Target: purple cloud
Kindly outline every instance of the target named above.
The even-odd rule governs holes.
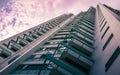
[[[6,10],[6,13],[10,13],[12,10],[13,9],[8,6],[7,5],[4,9],[5,12]]]
[[[0,8],[6,5],[7,2],[9,2],[9,0],[0,0]]]
[[[39,24],[52,18],[62,14],[70,12],[76,14],[82,11],[86,10],[91,6],[92,6],[96,7],[97,3],[104,3],[114,8],[119,9],[120,9],[119,4],[119,0],[89,0],[90,1],[86,0],[23,0],[25,1],[19,0],[0,0],[0,26],[1,24],[0,29],[0,40],[4,39],[27,29],[35,26]],[[19,27],[19,31],[18,29]]]
[[[11,23],[13,27],[14,25],[15,27],[16,19],[16,18],[13,18]]]

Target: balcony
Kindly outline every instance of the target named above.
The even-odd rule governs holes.
[[[73,75],[71,74],[76,75],[85,75],[85,73],[83,73],[83,72],[68,64],[67,64],[64,62],[55,58],[50,54],[47,53],[45,56],[47,60],[48,60],[54,63],[55,64],[56,64],[55,68],[53,65],[53,67],[50,74],[51,75],[54,73],[54,74],[58,74],[59,75],[60,74],[64,75],[62,74],[67,75]],[[46,63],[46,62],[45,61],[45,63]]]
[[[1,46],[0,47],[0,57],[4,58],[2,59],[6,58],[12,54],[12,52],[8,51],[8,50]]]
[[[13,51],[15,52],[21,49],[23,47],[14,41],[12,39],[8,44],[8,48]]]
[[[17,43],[24,47],[26,45],[29,43],[28,41],[20,37],[18,37],[16,41],[17,41]]]
[[[88,56],[92,56],[91,55],[94,50],[88,47],[80,42],[76,40],[72,41],[70,41],[69,44],[71,46],[81,52],[82,52]]]

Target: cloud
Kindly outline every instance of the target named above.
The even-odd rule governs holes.
[[[33,27],[37,25],[50,19],[62,14],[70,12],[76,14],[82,11],[86,10],[91,6],[92,6],[96,7],[97,3],[104,3],[114,8],[120,9],[119,4],[119,0],[88,0],[23,0],[0,0],[0,31],[0,40],[2,40],[16,34]]]
[[[8,1],[9,2],[11,0],[0,0],[0,8],[6,5]]]

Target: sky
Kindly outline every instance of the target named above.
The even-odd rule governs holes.
[[[82,11],[85,11],[91,6],[97,7],[96,6],[98,3],[107,4],[107,5],[120,10],[120,0],[0,0],[0,41],[1,41],[12,36],[21,32],[35,26],[48,20],[65,13],[72,13],[76,15],[77,14]]]

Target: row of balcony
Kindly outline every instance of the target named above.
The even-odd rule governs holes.
[[[57,65],[52,67],[54,68],[52,68],[50,73],[48,74],[51,75],[55,74],[60,75],[84,75],[88,74],[91,67],[94,63],[94,61],[91,56],[94,51],[93,42],[94,44],[94,36],[93,34],[89,34],[89,32],[84,32],[79,29],[81,27],[77,26],[71,26],[71,28],[68,34],[66,34],[66,37],[64,37],[63,41],[61,41],[56,49],[54,54],[53,54],[49,52],[45,54],[44,54],[46,58],[46,61],[44,63],[46,64],[47,61],[54,63],[54,65]],[[60,55],[61,55],[59,58],[53,57],[60,52],[61,52]],[[91,31],[95,32],[94,31],[94,26],[91,27]],[[61,51],[62,49],[62,53]]]
[[[65,27],[58,32],[43,45],[42,44],[41,48],[36,51],[32,56],[27,59],[12,72],[11,75],[18,75],[20,74],[29,75],[27,74],[32,75],[86,75],[88,74],[91,67],[94,63],[94,61],[91,56],[94,51],[93,42],[94,44],[94,33],[91,32],[94,32],[94,25],[91,24],[93,21],[90,22],[90,25],[83,21],[77,19],[81,19],[82,18],[77,18]],[[81,25],[75,24],[79,22],[81,21],[87,25],[89,26],[87,27],[86,28],[81,30]],[[90,30],[91,33],[87,32],[87,30]],[[86,19],[90,21],[92,19]],[[90,16],[93,17],[94,14]],[[33,67],[36,66],[36,68]],[[33,73],[30,72],[32,71]],[[78,17],[77,15],[76,17]]]
[[[30,31],[29,31],[26,33],[23,32],[24,34],[20,36],[16,36],[15,35],[16,39],[12,39],[7,42],[3,43],[0,47],[0,60],[1,62],[5,60],[4,59],[10,56],[15,54],[16,52],[20,51],[26,46],[31,43],[35,40],[39,38],[40,38],[40,36],[44,35],[44,34],[53,28],[57,26],[62,22],[71,16],[69,15],[64,15],[62,16],[61,16],[49,22],[48,22],[44,25],[38,26]]]

